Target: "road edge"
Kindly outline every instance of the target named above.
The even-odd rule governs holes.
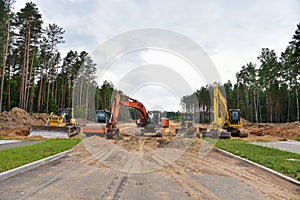
[[[68,150],[63,152],[44,158],[40,160],[35,161],[21,166],[4,172],[0,173],[0,181],[1,181],[5,179],[9,178],[18,174],[29,170],[45,164],[63,157],[70,153],[73,150]]]
[[[269,172],[270,173],[275,175],[280,178],[285,180],[295,185],[300,186],[300,182],[292,178],[282,174],[276,171],[266,167],[254,162],[249,160],[236,155],[221,149],[217,148],[218,151],[224,155],[232,157],[236,159],[238,159],[246,162],[250,164],[260,168],[264,170]]]

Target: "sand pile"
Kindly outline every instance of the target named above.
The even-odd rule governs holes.
[[[273,124],[254,124],[250,127],[248,129],[252,135],[253,134],[259,136],[263,136],[267,135],[281,137],[279,138],[292,139],[300,136],[300,122],[289,122],[291,123]]]
[[[20,127],[27,126],[42,126],[46,124],[47,120],[47,119],[49,115],[45,113],[40,113],[30,114],[28,113],[24,110],[20,108],[14,107],[12,110],[3,112],[0,115],[0,126]]]

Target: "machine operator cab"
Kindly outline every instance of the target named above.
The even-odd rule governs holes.
[[[229,109],[229,115],[230,123],[233,124],[239,124],[240,122],[241,115],[241,111],[238,109]]]
[[[58,115],[59,116],[64,116],[63,122],[67,124],[73,124],[71,125],[75,124],[75,120],[73,116],[73,113],[74,109],[72,108],[61,108],[60,110],[59,108]]]
[[[98,123],[108,123],[110,119],[110,115],[111,116],[109,111],[105,110],[97,110],[96,112],[95,121]]]

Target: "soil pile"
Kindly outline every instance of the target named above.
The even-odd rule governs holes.
[[[13,109],[7,112],[7,111],[4,112],[0,114],[0,125],[3,126],[15,127],[34,126],[42,126],[46,124],[47,120],[47,119],[49,115],[45,113],[40,113],[30,114],[28,113],[24,110],[20,108],[14,107]]]
[[[251,134],[254,134],[258,136],[263,136],[267,135],[276,136],[286,139],[291,139],[300,136],[300,122],[289,122],[291,123],[277,124],[255,124],[248,128]]]

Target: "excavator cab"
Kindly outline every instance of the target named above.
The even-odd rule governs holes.
[[[95,121],[98,123],[108,123],[110,118],[110,112],[106,110],[97,110],[96,112]]]
[[[241,116],[241,111],[238,109],[229,109],[229,118],[230,124],[234,124],[236,125],[240,124]]]
[[[150,124],[148,124],[156,127],[162,126],[161,125],[161,112],[159,111],[149,111],[148,113],[148,117]]]

